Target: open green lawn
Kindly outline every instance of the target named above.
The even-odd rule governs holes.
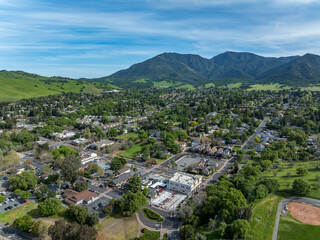
[[[157,82],[153,82],[155,88],[156,87],[166,88],[171,87],[175,87],[179,89],[179,88],[183,88],[191,90],[193,90],[196,88],[190,84],[185,84],[178,81],[175,81],[165,80],[163,81]]]
[[[136,83],[147,83],[148,78],[147,80],[147,78],[142,78],[137,80],[133,81]]]
[[[125,151],[121,153],[119,153],[119,156],[127,158],[133,158],[135,154],[137,154],[141,152],[142,148],[142,147],[146,145],[146,143],[140,143],[136,144],[129,148]]]
[[[124,134],[118,137],[118,138],[122,140],[126,140],[138,138],[139,134],[134,132],[132,132],[130,133]]]
[[[134,215],[130,217],[126,217],[118,216],[105,218],[97,224],[96,229],[102,234],[104,238],[101,239],[114,240],[128,240],[136,237],[140,235],[140,230],[141,228],[137,221],[135,217],[135,215]]]
[[[267,90],[278,91],[284,89],[290,89],[290,87],[278,84],[278,83],[274,84],[257,84],[251,85],[249,89],[247,90]]]
[[[290,216],[285,217],[281,215],[278,236],[278,240],[312,240],[319,239],[320,237],[320,226],[315,226],[302,223]]]
[[[15,73],[0,72],[0,101],[13,101],[24,98],[40,97],[42,96],[58,94],[65,92],[79,92],[81,91],[91,93],[98,93],[102,91],[91,84],[77,81],[75,80],[69,80],[65,82],[60,82],[49,78],[41,77],[33,77],[29,75],[23,75]]]
[[[305,87],[301,88],[301,90],[312,91],[320,91],[320,85],[317,85],[313,86]]]
[[[228,88],[240,88],[242,85],[242,83],[231,83],[226,86]]]
[[[307,162],[299,161],[291,163],[287,161],[281,161],[278,168],[276,169],[271,169],[264,172],[263,173],[264,176],[269,177],[275,179],[277,179],[280,184],[280,190],[290,190],[293,182],[295,179],[302,178],[296,175],[296,170],[298,167],[302,167],[307,169],[309,171],[308,175],[304,176],[305,179],[310,183],[311,183],[312,189],[311,194],[307,197],[316,198],[320,199],[320,189],[315,189],[316,177],[318,175],[320,175],[320,169],[317,169],[316,163],[320,163],[320,161],[305,161]]]
[[[205,88],[215,87],[215,84],[213,83],[208,83],[202,86]]]
[[[259,240],[270,240],[272,239],[273,229],[275,221],[276,214],[279,202],[284,198],[275,194],[271,194],[260,202],[258,203],[254,209],[250,223],[250,229],[247,234],[246,239]]]
[[[25,215],[29,212],[37,208],[38,203],[26,203],[28,204],[24,204],[18,207],[8,211],[1,214],[0,215],[0,222],[12,224],[15,219],[19,217],[21,217]]]

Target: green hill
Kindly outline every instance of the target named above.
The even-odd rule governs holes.
[[[0,101],[12,101],[24,98],[28,98],[37,97],[56,94],[60,94],[66,92],[77,92],[98,93],[102,91],[102,89],[112,85],[104,85],[100,83],[87,83],[83,81],[79,81],[66,78],[58,77],[45,77],[20,71],[4,71],[0,71]]]

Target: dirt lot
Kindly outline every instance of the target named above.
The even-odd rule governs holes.
[[[289,205],[289,209],[290,213],[292,216],[293,217],[301,222],[312,225],[320,225],[320,208],[310,205],[302,203],[292,202]]]

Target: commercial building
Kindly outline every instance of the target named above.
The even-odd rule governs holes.
[[[192,175],[176,172],[173,177],[169,180],[168,189],[189,195],[190,194],[200,185],[202,180],[202,176],[198,175]]]

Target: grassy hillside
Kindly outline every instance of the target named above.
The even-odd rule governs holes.
[[[0,71],[0,101],[12,101],[17,100],[23,98],[28,98],[37,97],[55,94],[59,94],[65,92],[77,92],[98,93],[103,91],[91,83],[87,83],[80,81],[55,77],[49,78],[23,72],[16,72]]]

